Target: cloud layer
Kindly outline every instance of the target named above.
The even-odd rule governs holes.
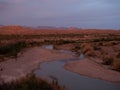
[[[46,26],[72,26],[84,28],[103,28],[120,29],[120,4],[119,6],[120,0],[1,0],[0,3],[0,24],[15,24],[22,25],[39,26],[37,25]]]

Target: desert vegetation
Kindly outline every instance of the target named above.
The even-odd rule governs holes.
[[[5,57],[12,56],[17,57],[18,54],[23,48],[33,46],[47,44],[53,44],[55,49],[68,49],[77,53],[78,54],[82,53],[87,56],[92,57],[96,57],[101,58],[102,61],[103,59],[103,64],[112,66],[119,67],[119,63],[118,63],[120,60],[119,61],[120,54],[119,50],[120,40],[120,31],[118,30],[115,31],[111,30],[89,30],[53,30],[55,29],[49,30],[36,30],[33,28],[28,28],[20,26],[4,26],[0,28],[0,56],[1,60],[0,61],[4,60],[3,56]],[[118,50],[115,49],[118,48]],[[117,62],[116,60],[117,58]],[[110,48],[107,48],[108,47]]]
[[[33,28],[28,28],[16,26],[3,26],[1,27],[0,28],[0,62],[2,62],[9,59],[10,58],[17,58],[19,55],[25,48],[30,47],[38,46],[42,45],[47,44],[47,45],[52,44],[56,50],[62,49],[63,50],[69,50],[76,53],[78,55],[83,54],[88,58],[99,58],[100,62],[94,61],[96,62],[104,66],[104,65],[108,67],[108,69],[114,70],[120,72],[120,31],[118,30],[114,31],[114,30],[72,30],[48,30],[40,30]],[[20,80],[15,81],[8,83],[2,83],[0,86],[0,90],[57,90],[55,85],[53,85],[45,81],[32,76],[32,77],[23,78]]]
[[[0,61],[4,60],[5,58],[3,57],[12,57],[17,58],[18,54],[23,48],[27,47],[27,44],[23,41],[19,41],[21,42],[10,43],[5,45],[1,45],[0,48],[0,56],[1,60]]]
[[[0,84],[0,90],[66,90],[64,88],[59,86],[58,83],[50,82],[52,83],[45,81],[47,80],[43,80],[34,76],[35,75],[30,75],[25,77],[24,77],[19,80],[14,81],[6,83],[4,82]]]

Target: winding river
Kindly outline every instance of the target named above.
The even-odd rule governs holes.
[[[53,79],[58,81],[59,85],[64,86],[65,86],[67,90],[120,90],[120,83],[112,83],[101,80],[91,78],[80,75],[77,74],[66,70],[63,68],[64,64],[68,62],[72,62],[73,60],[72,58],[72,60],[60,60],[49,62],[47,62],[40,64],[40,68],[39,68],[34,72],[36,76],[44,78],[50,80],[48,81],[52,81]],[[77,59],[75,58],[74,60],[77,60],[79,59],[78,58],[80,59],[78,60],[81,60],[85,57],[83,56],[85,55],[81,54],[80,57],[77,58]],[[52,46],[45,46],[44,48],[50,49],[48,48],[52,49]],[[63,54],[65,51],[65,53],[69,53],[69,51],[66,51],[62,50]]]

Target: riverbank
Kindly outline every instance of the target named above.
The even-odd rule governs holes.
[[[2,70],[0,70],[0,81],[4,80],[2,81],[8,82],[13,80],[18,79],[25,76],[30,73],[34,70],[38,68],[40,64],[41,63],[56,60],[62,60],[74,58],[76,57],[70,53],[58,52],[60,51],[54,50],[50,50],[43,48],[39,47],[35,47],[33,48],[29,48],[21,55],[16,59],[10,59],[0,63],[0,68],[2,68]],[[75,62],[69,62],[64,65],[64,68],[72,72],[78,73],[78,74],[90,77],[104,80],[112,82],[120,82],[120,74],[119,72],[108,69],[102,65],[98,63],[94,62],[94,60],[90,60],[87,58],[83,59],[85,60],[73,61]]]
[[[38,68],[40,63],[45,62],[56,60],[61,60],[74,58],[74,55],[73,55],[66,53],[61,52],[54,50],[50,50],[39,47],[35,47],[33,48],[29,48],[21,55],[16,59],[10,59],[0,63],[0,69],[1,67],[0,74],[0,81],[4,81],[7,82],[18,79],[25,76],[30,73],[37,68]]]
[[[98,63],[94,62],[94,61],[87,58],[85,58],[85,59],[72,62],[69,62],[64,65],[64,67],[65,69],[70,71],[73,72],[74,72],[81,75],[87,76],[93,78],[99,79],[107,81],[120,83],[120,72],[119,72],[112,70],[109,69],[105,67]]]

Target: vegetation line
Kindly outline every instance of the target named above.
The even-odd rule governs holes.
[[[59,86],[57,83],[57,85],[53,83],[49,83],[46,81],[39,78],[35,77],[35,75],[30,75],[28,76],[27,76],[18,80],[6,83],[4,83],[4,82],[0,84],[0,90],[64,90],[64,88]]]

